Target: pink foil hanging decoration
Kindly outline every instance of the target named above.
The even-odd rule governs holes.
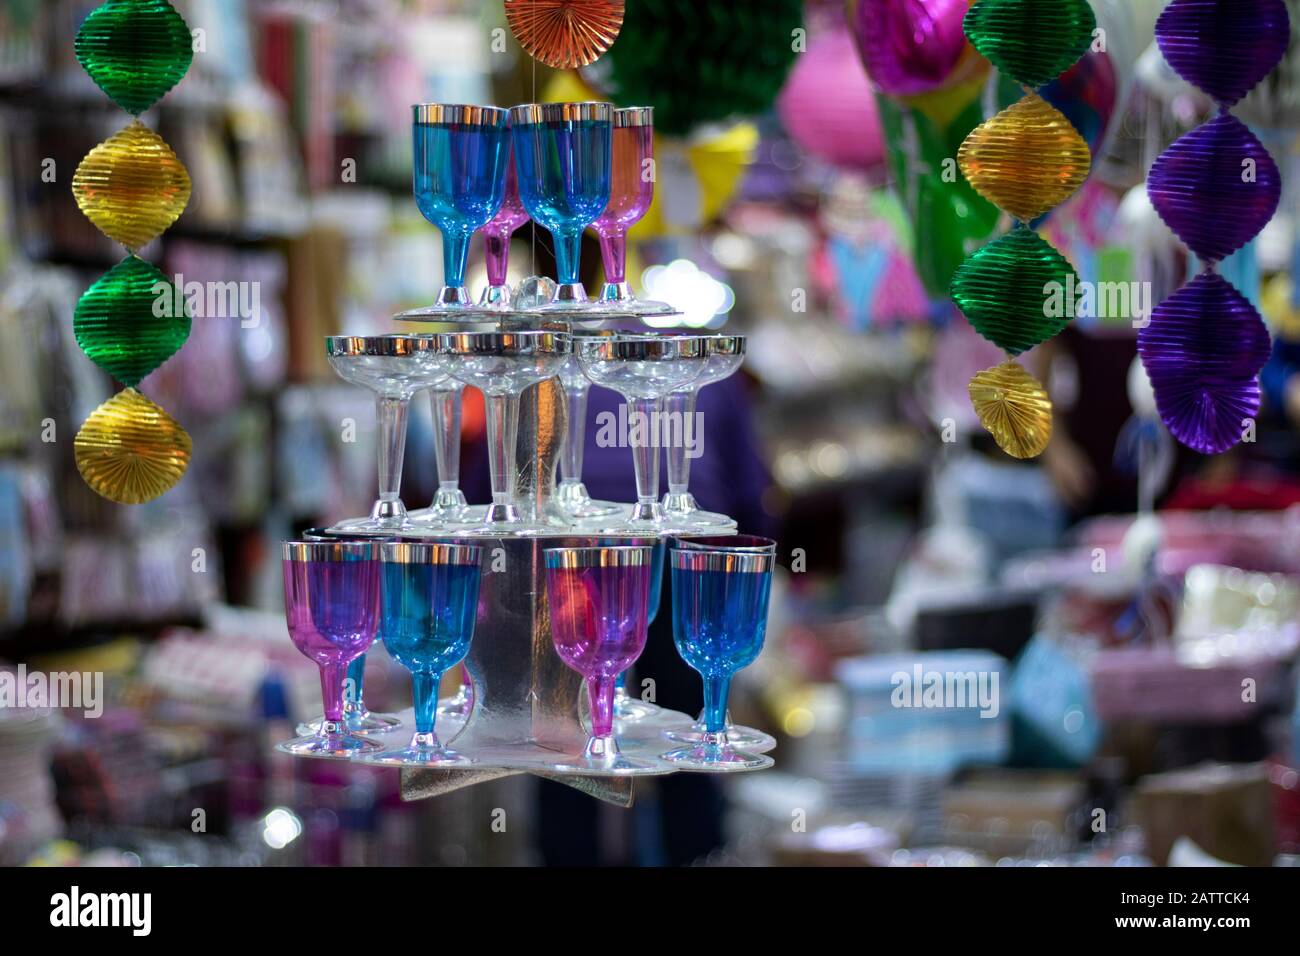
[[[958,67],[967,44],[963,28],[963,19],[969,7],[969,0],[849,0],[848,9],[850,27],[871,80],[882,93],[893,96],[906,96],[930,92],[944,86]]]
[[[1275,214],[1281,191],[1280,173],[1265,147],[1226,110],[1268,74],[1279,62],[1289,41],[1290,23],[1283,0],[1172,0],[1156,24],[1160,50],[1179,74],[1208,93],[1220,104],[1220,116],[1176,141],[1153,165],[1147,187],[1158,214],[1204,263],[1203,272],[1156,308],[1148,326],[1139,333],[1139,351],[1165,425],[1180,442],[1204,454],[1222,453],[1242,441],[1252,426],[1261,401],[1258,377],[1271,352],[1271,340],[1258,312],[1243,295],[1215,271],[1218,261],[1250,242]]]

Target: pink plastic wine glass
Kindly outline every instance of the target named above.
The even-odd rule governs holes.
[[[632,292],[626,278],[626,246],[628,230],[643,218],[653,202],[655,182],[653,123],[653,109],[648,106],[614,109],[613,121],[610,200],[604,212],[590,225],[599,237],[606,280],[598,301],[602,306],[636,314],[670,314],[674,310],[664,303],[639,300]]]
[[[481,229],[485,239],[488,284],[479,300],[480,307],[505,310],[511,308],[511,290],[507,281],[511,235],[530,219],[520,198],[514,154],[511,146],[506,172],[504,197],[499,213]]]
[[[552,548],[545,551],[547,586],[553,643],[562,661],[585,678],[590,704],[591,734],[582,756],[556,765],[559,770],[610,775],[663,772],[654,764],[621,756],[613,734],[615,685],[618,675],[638,660],[647,640],[647,616],[653,548],[645,547]]]
[[[325,715],[316,733],[279,745],[282,751],[312,756],[349,757],[368,751],[382,749],[382,744],[350,734],[344,719],[344,677],[348,664],[365,653],[373,643],[378,632],[381,594],[379,548],[376,542],[284,542],[283,551],[285,611],[290,636],[297,649],[319,666]]]

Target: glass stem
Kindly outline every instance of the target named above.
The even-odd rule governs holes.
[[[727,699],[729,690],[730,674],[715,674],[704,677],[704,712],[703,716],[706,733],[720,733],[725,731],[726,723]]]
[[[626,282],[626,231],[620,231],[600,236],[600,244],[605,275],[607,283],[618,284]]]
[[[415,723],[417,734],[430,734],[434,732],[438,699],[438,690],[441,678],[441,673],[418,671],[412,673]]]
[[[493,286],[500,286],[506,283],[508,272],[510,233],[493,229],[484,229],[487,275],[489,284]]]
[[[698,392],[692,391],[671,393],[664,402],[668,421],[678,423],[680,440],[669,444],[667,464],[667,480],[669,494],[684,494],[688,493],[691,460],[688,456],[688,439],[699,440],[693,427]]]
[[[567,428],[560,459],[561,481],[567,483],[581,481],[585,443],[586,412],[589,392],[589,388],[569,388],[565,387],[567,411]]]
[[[379,496],[381,502],[395,502],[399,500],[400,487],[407,430],[407,417],[410,399],[381,396],[377,399],[377,413],[379,425]]]
[[[344,693],[345,705],[352,704],[355,711],[359,713],[364,712],[363,695],[363,684],[366,659],[366,655],[362,654],[347,665],[344,683]]]
[[[576,284],[579,280],[579,268],[581,244],[581,231],[573,234],[553,234],[557,265],[558,282],[562,285]]]
[[[608,737],[612,734],[615,679],[602,675],[594,675],[587,678],[587,686],[589,698],[593,737]]]
[[[435,459],[440,488],[458,488],[461,439],[462,400],[463,385],[452,388],[431,390],[430,395],[434,427]]]
[[[465,232],[458,230],[443,231],[444,285],[450,287],[460,287],[464,285],[464,276],[472,232]]]
[[[644,512],[647,506],[652,513],[658,502],[659,472],[659,444],[653,431],[660,417],[658,413],[662,407],[662,400],[658,398],[636,398],[631,401],[631,413],[634,417],[630,424],[638,503],[638,512]]]
[[[345,673],[345,668],[341,663],[321,664],[320,669],[324,715],[327,722],[340,722],[343,718],[343,684]]]
[[[487,429],[493,506],[509,507],[513,501],[516,472],[515,450],[519,407],[519,394],[513,393],[505,395],[494,394],[487,397]]]

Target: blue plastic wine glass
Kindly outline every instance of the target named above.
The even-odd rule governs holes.
[[[615,716],[619,721],[628,722],[641,720],[658,712],[661,708],[657,705],[629,696],[626,689],[628,670],[619,674],[615,688]],[[665,543],[661,540],[652,547],[652,555],[649,598],[647,606],[647,627],[656,620],[661,598],[665,554],[667,549]]]
[[[467,656],[477,617],[482,548],[467,545],[391,542],[381,545],[382,603],[380,634],[390,655],[413,674],[415,732],[407,749],[384,752],[367,760],[383,764],[464,765],[474,761],[442,746],[435,733],[439,685],[443,674]]]
[[[581,237],[584,229],[602,215],[609,203],[611,187],[613,106],[607,102],[533,104],[517,106],[509,110],[520,196],[531,218],[551,232],[555,249],[558,285],[554,297],[545,310],[578,311],[602,310],[603,306],[589,301],[579,277]]]
[[[776,555],[777,543],[772,539],[759,536],[734,534],[714,535],[693,534],[676,538],[673,547],[690,550],[698,549]],[[743,750],[762,753],[775,748],[776,740],[770,735],[753,728],[733,724],[727,712],[726,717],[726,730],[729,743]],[[698,743],[703,740],[705,732],[705,713],[701,711],[696,721],[686,730],[664,730],[663,735],[666,739],[680,743]]]
[[[465,285],[466,260],[472,235],[495,217],[503,202],[509,140],[508,111],[492,107],[422,103],[413,107],[414,191],[419,211],[443,233],[444,285],[435,306],[403,315],[433,315],[479,309]]]
[[[674,635],[675,644],[686,663],[701,674],[704,682],[705,728],[702,741],[660,755],[679,769],[715,772],[755,770],[773,766],[772,758],[737,750],[728,740],[726,725],[727,699],[732,676],[758,658],[764,640],[775,556],[771,554],[722,549],[674,549],[670,555]]]

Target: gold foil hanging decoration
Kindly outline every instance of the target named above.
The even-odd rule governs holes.
[[[1010,361],[978,373],[969,384],[969,392],[973,406],[984,428],[989,431],[1003,452],[1017,459],[1031,459],[1042,453],[1048,445],[1052,430],[1052,405],[1043,386],[1017,363]]]
[[[186,169],[163,139],[137,119],[84,157],[73,178],[72,189],[79,208],[98,229],[132,253],[82,295],[73,323],[78,343],[98,365],[128,387],[102,404],[83,424],[75,439],[75,460],[85,482],[100,495],[120,504],[140,504],[161,496],[182,478],[191,458],[191,439],[177,421],[133,387],[184,344],[191,328],[188,313],[175,314],[176,288],[154,267],[134,254],[176,222],[190,200],[191,182]],[[192,60],[190,28],[167,0],[108,0],[86,17],[75,41],[77,58],[90,77],[121,107],[137,117],[182,79]]]
[[[1030,222],[1064,202],[1082,186],[1090,171],[1092,157],[1087,143],[1063,114],[1036,94],[1031,93],[971,132],[958,151],[958,162],[963,174],[979,194],[1020,221]]]
[[[100,406],[84,422],[75,439],[74,448],[77,467],[86,483],[101,496],[120,504],[140,504],[158,497],[175,485],[185,473],[191,457],[191,439],[184,429],[161,408],[135,389],[130,387],[118,393]]]
[[[80,210],[101,232],[135,252],[169,228],[183,212],[190,198],[191,184],[187,170],[160,136],[137,120],[91,151],[79,165],[73,179],[73,192]]]

